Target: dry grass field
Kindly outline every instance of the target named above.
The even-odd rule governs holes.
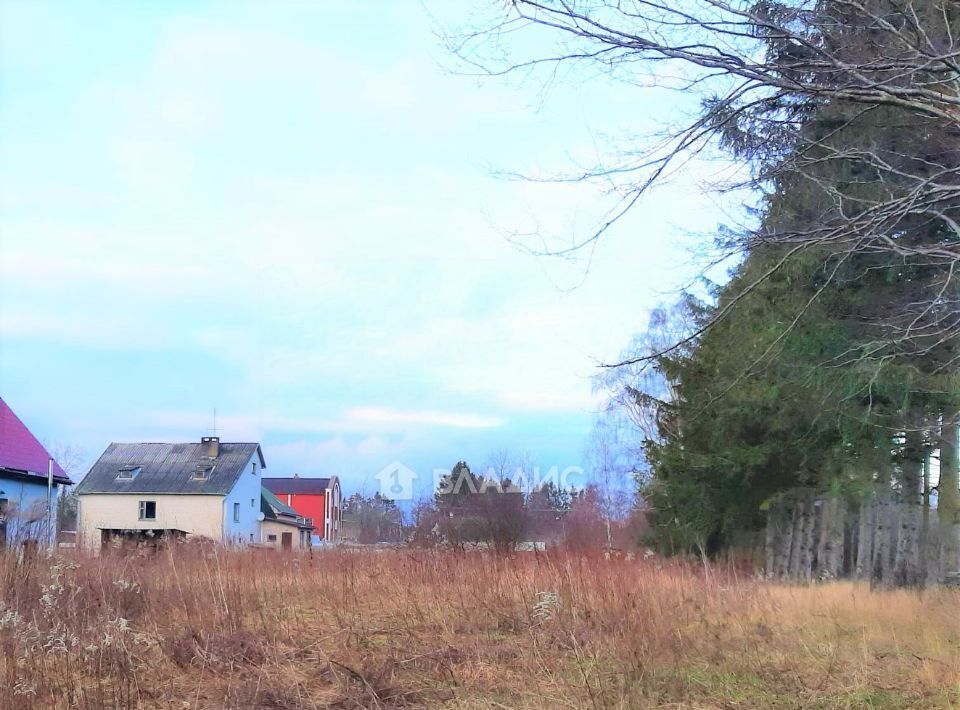
[[[618,560],[562,553],[500,557],[480,553],[460,555],[424,551],[326,552],[300,557],[183,547],[154,554],[94,559],[66,556],[21,563],[11,556],[0,558],[0,704],[5,710],[43,708],[385,708],[439,706],[455,708],[761,708],[960,707],[960,594],[945,591],[875,593],[848,582],[808,587],[772,586],[717,568],[705,580],[702,568],[677,562]]]

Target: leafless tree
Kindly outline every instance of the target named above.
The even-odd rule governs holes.
[[[344,513],[349,515],[355,525],[358,543],[365,544],[384,542],[396,543],[401,541],[403,532],[403,523],[401,511],[392,500],[384,497],[378,492],[369,497],[358,491],[344,501]]]
[[[50,455],[71,478],[76,483],[84,474],[84,466],[87,460],[87,455],[84,449],[73,444],[56,440],[46,440],[42,443]]]
[[[87,461],[87,454],[82,448],[70,443],[56,440],[45,440],[44,445],[50,455],[68,475],[75,485],[85,474],[85,468]],[[74,488],[67,488],[61,487],[58,493],[56,502],[57,510],[56,520],[57,530],[76,530],[78,513],[78,498]]]
[[[636,499],[636,480],[641,453],[636,447],[637,442],[631,437],[631,428],[622,426],[613,412],[596,419],[587,447],[586,458],[589,467],[588,476],[596,493],[605,528],[608,548],[612,543],[614,526],[627,519]]]
[[[689,336],[696,328],[690,317],[690,310],[682,301],[672,306],[660,306],[651,311],[646,330],[636,335],[622,353],[621,360],[624,364],[614,368],[602,368],[593,379],[594,392],[605,397],[603,415],[611,421],[623,418],[647,441],[658,441],[671,419],[666,416],[672,409],[676,394],[676,383],[668,379],[660,369],[649,367],[643,356],[664,351]],[[641,456],[641,441],[633,441],[630,447],[637,461]],[[628,440],[634,438],[626,434]]]
[[[482,475],[488,481],[501,484],[505,481],[509,481],[515,486],[520,487],[529,486],[532,482],[530,477],[534,474],[534,465],[532,457],[526,452],[513,450],[505,448],[500,448],[490,452],[487,457]]]
[[[778,191],[810,191],[807,212],[794,219],[766,219],[723,240],[721,258],[765,245],[780,248],[784,261],[805,251],[836,259],[838,255],[878,255],[922,266],[932,275],[922,284],[875,314],[880,333],[855,357],[892,358],[905,349],[929,354],[960,336],[956,265],[960,259],[960,155],[955,147],[960,135],[960,3],[948,0],[502,0],[491,4],[487,21],[447,33],[447,42],[466,70],[488,76],[519,75],[552,82],[567,69],[593,75],[600,72],[639,89],[655,85],[700,94],[702,109],[696,117],[638,146],[625,145],[616,158],[555,180],[600,182],[613,203],[591,232],[545,254],[570,255],[598,241],[635,207],[642,195],[703,154],[720,147],[751,170],[739,185],[767,197]],[[702,329],[725,317],[756,284],[726,303]],[[860,127],[880,116],[889,130],[879,139]],[[954,370],[960,354],[950,353],[941,366]]]

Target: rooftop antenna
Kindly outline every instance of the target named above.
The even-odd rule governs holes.
[[[213,409],[213,426],[211,431],[211,435],[215,437],[218,436],[217,421],[217,410],[215,406]]]

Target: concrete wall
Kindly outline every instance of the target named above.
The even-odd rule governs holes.
[[[37,482],[4,478],[0,477],[0,499],[6,499],[6,535],[7,543],[12,545],[28,539],[37,541],[47,545],[52,545],[55,539],[56,529],[57,499],[59,486],[54,483],[50,503],[52,509],[48,518],[47,511],[47,485],[45,480]]]
[[[287,525],[266,519],[261,525],[261,540],[263,544],[271,546],[281,550],[282,537],[282,533],[292,533],[292,549],[297,550],[305,548],[309,539],[309,531],[305,531],[295,526]],[[271,535],[275,536],[276,540],[270,540]]]
[[[101,539],[100,528],[118,528],[138,530],[169,528],[183,530],[194,536],[204,536],[218,541],[222,539],[224,524],[223,518],[224,497],[214,495],[185,495],[134,493],[130,494],[85,494],[79,496],[78,543],[94,552],[100,549]],[[156,519],[147,521],[139,520],[139,501],[156,501]]]
[[[223,518],[222,539],[229,543],[247,544],[260,541],[260,524],[259,520],[262,477],[262,471],[259,461],[259,456],[255,453],[239,476],[230,494],[223,499]],[[239,521],[234,520],[235,504],[239,504]]]

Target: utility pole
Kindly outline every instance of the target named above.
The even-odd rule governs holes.
[[[53,512],[52,498],[53,480],[53,458],[48,458],[47,486],[47,514],[48,536],[48,545],[56,541],[56,529]]]

